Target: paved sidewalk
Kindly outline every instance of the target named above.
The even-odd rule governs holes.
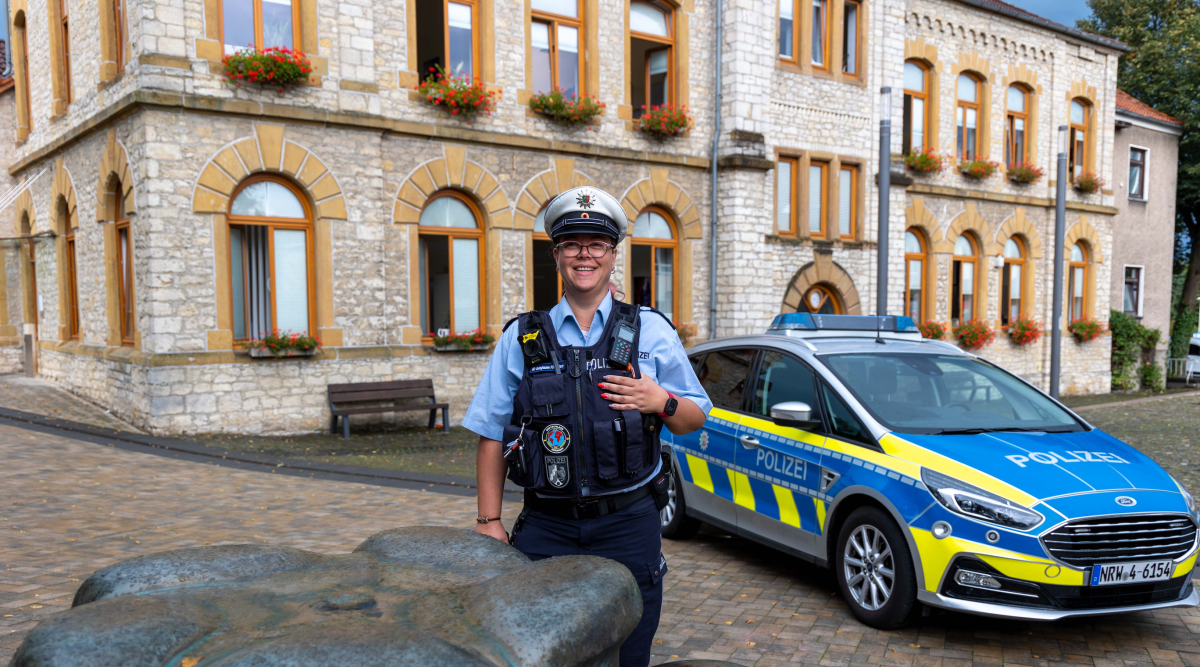
[[[52,382],[39,378],[29,378],[23,375],[11,374],[0,375],[0,408],[23,411],[99,427],[139,433],[142,432],[95,405],[60,388]]]

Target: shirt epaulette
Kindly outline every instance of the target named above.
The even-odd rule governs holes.
[[[655,308],[646,306],[641,306],[641,311],[649,311],[657,314],[663,318],[673,330],[677,329],[674,323],[663,313]]]

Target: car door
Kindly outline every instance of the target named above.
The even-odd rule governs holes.
[[[822,476],[820,483],[820,491],[824,498],[831,499],[848,483],[866,483],[879,489],[879,480],[869,477],[864,477],[854,474],[863,470],[885,476],[893,473],[878,463],[886,459],[864,453],[883,452],[870,432],[845,401],[825,382],[819,382],[820,400],[824,420],[825,445],[821,460]],[[818,511],[823,517],[826,507],[818,502]],[[877,463],[862,460],[864,455]]]
[[[737,429],[743,413],[745,391],[757,351],[749,348],[727,348],[709,351],[697,364],[697,376],[713,404],[702,428],[687,436],[675,438],[673,444],[679,464],[687,506],[713,523],[732,530],[736,530],[737,520],[734,499],[734,472]]]
[[[811,367],[796,357],[778,350],[767,349],[761,353],[748,399],[748,410],[739,423],[736,452],[735,489],[739,533],[756,535],[796,550],[812,553],[822,526],[818,510],[822,451],[825,438],[822,434],[777,425],[770,419],[770,407],[785,402],[803,402],[812,408],[814,418],[819,419],[820,407],[816,391],[816,377]]]

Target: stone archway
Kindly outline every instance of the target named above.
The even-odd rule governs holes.
[[[558,194],[574,187],[594,186],[592,179],[585,174],[576,170],[574,158],[555,158],[552,167],[533,176],[523,187],[517,198],[514,220],[514,229],[531,230],[536,233],[545,231],[535,228],[535,220],[542,207]]]
[[[783,298],[781,312],[797,312],[805,295],[812,287],[823,286],[830,291],[838,302],[842,314],[861,314],[861,304],[858,293],[851,276],[832,260],[832,256],[824,253],[817,253],[813,261],[796,272],[789,284]]]
[[[56,237],[55,246],[57,272],[57,299],[59,327],[58,340],[67,341],[71,338],[69,303],[72,281],[69,271],[71,267],[76,266],[75,261],[69,261],[68,233],[79,226],[76,195],[71,175],[63,163],[62,157],[55,160],[55,171],[50,195],[52,223]]]

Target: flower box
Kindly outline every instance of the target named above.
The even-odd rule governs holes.
[[[433,346],[433,349],[438,352],[474,352],[487,351],[491,349],[491,344],[485,344],[483,345],[472,345],[469,347],[460,347],[456,345],[437,345]]]
[[[672,137],[680,136],[691,128],[692,120],[688,115],[686,106],[677,108],[673,105],[663,105],[647,107],[643,104],[643,113],[637,125],[638,129],[644,134],[653,139],[663,141]]]
[[[266,348],[250,348],[248,351],[250,357],[257,358],[269,358],[284,359],[294,357],[309,357],[314,356],[320,351],[317,349],[298,349],[290,348],[274,352]]]
[[[1093,194],[1101,190],[1104,185],[1104,181],[1094,173],[1089,172],[1080,175],[1074,179],[1073,187],[1076,191],[1086,195]]]
[[[969,159],[960,161],[959,170],[962,176],[971,180],[983,180],[989,178],[996,173],[999,167],[998,162],[980,159]]]
[[[1022,162],[1012,165],[1007,172],[1007,177],[1009,181],[1022,185],[1026,185],[1035,183],[1043,177],[1044,173],[1043,169],[1032,164]]]
[[[313,70],[311,63],[303,52],[292,50],[286,47],[272,47],[259,51],[251,46],[223,58],[223,73],[224,81],[240,88],[246,83],[254,83],[263,86],[276,87],[281,94],[287,86],[303,85],[308,82],[308,76]]]
[[[482,114],[489,116],[495,107],[496,93],[489,91],[484,83],[467,75],[450,75],[439,66],[430,69],[430,73],[425,80],[415,87],[420,99],[426,103],[443,109],[451,115],[464,119],[470,124],[473,119]]]
[[[945,166],[945,157],[926,147],[915,149],[904,156],[905,164],[907,169],[919,174],[933,174],[941,172]]]

